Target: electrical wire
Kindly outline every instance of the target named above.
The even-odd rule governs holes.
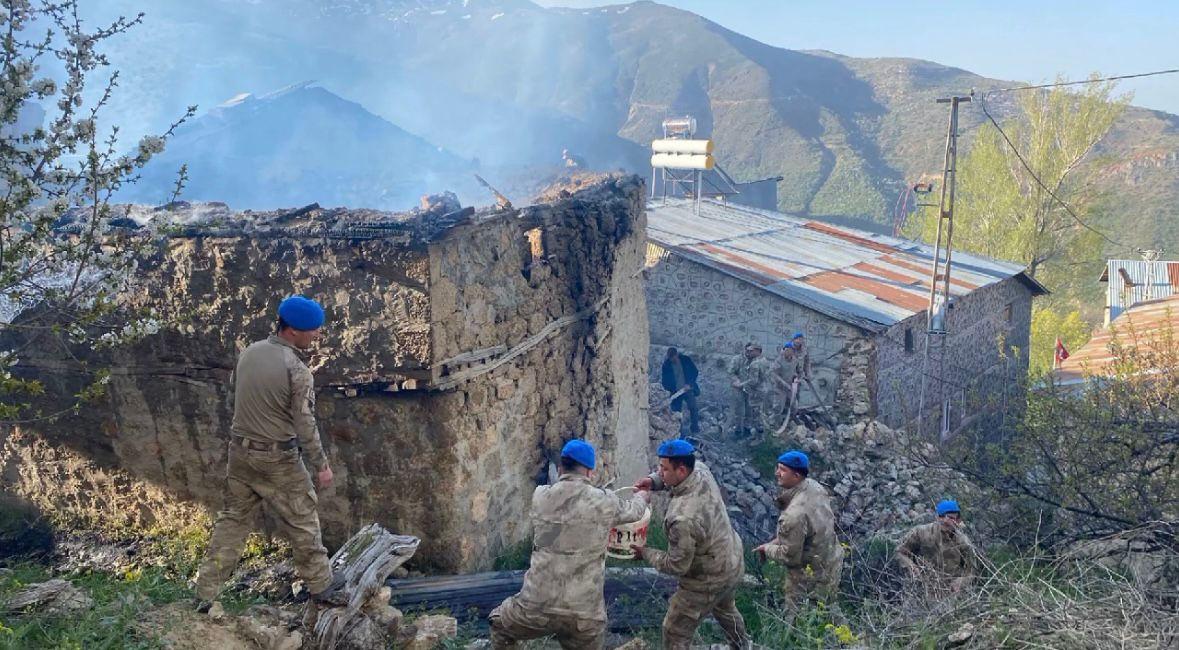
[[[980,96],[980,105],[984,114],[990,122],[998,131],[1019,161],[1039,187],[1049,194],[1070,216],[1080,226],[1094,233],[1111,244],[1133,250],[1133,245],[1113,239],[1101,231],[1091,226],[1078,216],[1072,208],[1041,180],[1037,173],[1032,169],[1018,149],[987,108],[985,97]]]
[[[1012,92],[1026,90],[1070,86],[1121,80],[1179,73],[1179,68],[1142,73],[1114,76],[1102,78],[1077,81],[1058,82],[1045,84],[1022,86],[997,89],[986,91],[984,95],[1006,92]]]

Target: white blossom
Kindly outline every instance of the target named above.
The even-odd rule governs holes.
[[[146,136],[140,140],[138,147],[140,157],[148,158],[163,151],[165,143],[163,138],[156,136]]]

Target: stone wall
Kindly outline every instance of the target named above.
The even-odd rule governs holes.
[[[650,326],[651,352],[649,362],[652,380],[656,381],[667,347],[674,346],[688,353],[700,367],[702,400],[714,403],[727,402],[731,390],[724,368],[727,361],[740,352],[747,341],[760,342],[766,356],[775,354],[796,331],[804,331],[809,342],[815,386],[826,404],[831,404],[834,392],[839,391],[840,403],[846,402],[841,385],[846,350],[862,348],[865,333],[858,329],[733,277],[667,252],[659,246],[648,243],[646,289]],[[817,401],[805,387],[801,391],[801,406],[811,406]],[[867,400],[866,385],[859,385],[860,401]]]
[[[1008,409],[1018,409],[1023,395],[1023,380],[1027,375],[1032,297],[1026,286],[1017,278],[1010,278],[953,301],[947,320],[948,336],[941,369],[933,354],[927,373],[925,433],[934,432],[940,425],[943,399],[950,401],[950,429],[963,424],[963,417],[993,412],[997,415]],[[920,313],[895,325],[876,339],[876,360],[873,386],[874,406],[880,420],[891,426],[912,426],[919,406],[925,341],[926,314]],[[906,330],[912,334],[911,352],[905,346]]]
[[[330,546],[371,521],[424,539],[418,555],[424,565],[447,571],[486,568],[501,549],[526,537],[528,503],[534,486],[563,440],[582,434],[602,447],[602,475],[626,482],[641,474],[646,464],[646,311],[639,279],[645,235],[641,181],[615,177],[593,187],[520,211],[482,212],[428,237],[369,238],[196,235],[170,238],[156,258],[146,261],[142,289],[127,298],[127,309],[152,305],[167,316],[159,332],[118,350],[70,350],[86,364],[113,367],[106,398],[52,424],[22,426],[1,432],[0,468],[5,486],[67,516],[118,508],[136,510],[135,525],[176,524],[175,505],[163,508],[160,497],[216,508],[220,502],[232,409],[229,377],[239,349],[269,333],[277,300],[295,291],[323,302],[328,318],[325,335],[311,362],[319,388],[317,415],[337,485],[320,496],[320,512]],[[25,361],[26,371],[45,379],[51,395],[73,395],[88,373],[59,349],[40,349]],[[134,487],[121,492],[150,494],[152,499],[102,498],[111,475]],[[46,448],[68,454],[72,464],[63,476],[50,471]],[[537,256],[527,234],[538,227],[543,234],[544,254]],[[485,350],[468,364],[443,364],[461,354]]]
[[[762,344],[766,354],[773,354],[794,331],[805,331],[810,342],[816,387],[827,404],[833,401],[841,422],[871,416],[892,427],[906,426],[917,414],[921,385],[925,322],[924,311],[874,335],[787,300],[744,281],[673,254],[650,242],[647,247],[646,293],[649,313],[651,349],[648,363],[652,381],[659,381],[659,368],[669,345],[691,354],[701,371],[702,401],[725,404],[731,391],[724,371],[725,363],[751,339]],[[927,427],[940,424],[942,400],[950,400],[952,428],[961,424],[965,416],[1017,408],[1022,394],[1021,378],[1026,376],[1032,293],[1017,278],[1010,278],[955,300],[947,318],[951,333],[945,353],[945,382],[931,381],[927,386]],[[804,385],[800,392],[800,405],[805,408],[816,402]],[[906,350],[906,330],[911,338],[911,350]],[[927,374],[939,378],[940,372],[931,367]]]

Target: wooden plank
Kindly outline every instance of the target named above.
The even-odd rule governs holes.
[[[477,362],[507,352],[508,347],[503,344],[461,353],[440,362],[440,366],[447,366]]]
[[[438,390],[448,390],[464,382],[491,371],[509,362],[533,348],[571,324],[592,316],[610,297],[605,296],[592,305],[574,314],[562,317],[549,323],[537,333],[527,338],[503,355],[491,361],[458,372],[438,381],[434,388]]]

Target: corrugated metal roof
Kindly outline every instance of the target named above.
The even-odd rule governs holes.
[[[1179,261],[1108,260],[1107,265],[1100,278],[1101,282],[1107,282],[1107,324],[1118,317],[1124,310],[1136,304],[1170,296],[1179,292]]]
[[[648,238],[671,252],[757,285],[780,296],[868,330],[877,332],[927,308],[933,250],[930,245],[742,206],[703,200],[698,216],[690,199],[652,200],[648,206]],[[1018,275],[1036,296],[1047,292],[1017,265],[963,253],[954,252],[950,296],[958,296]]]
[[[1168,297],[1141,303],[1127,309],[1107,327],[1099,331],[1082,347],[1072,352],[1056,371],[1058,381],[1063,384],[1074,384],[1082,381],[1087,377],[1100,377],[1114,375],[1111,366],[1115,360],[1111,348],[1114,331],[1118,332],[1121,345],[1150,346],[1175,333],[1179,334],[1179,294]]]

